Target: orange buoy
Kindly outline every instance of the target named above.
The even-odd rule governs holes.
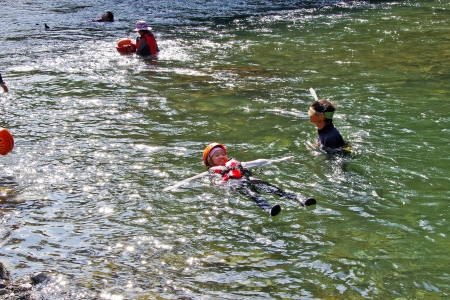
[[[122,54],[132,54],[136,52],[136,48],[134,44],[129,44],[124,46],[118,47],[116,47],[117,51]]]
[[[116,48],[119,53],[124,54],[131,54],[136,52],[136,45],[132,43],[131,39],[127,38],[126,38],[119,40],[119,41]]]
[[[133,44],[132,43],[131,39],[127,38],[126,38],[119,40],[119,41],[117,45],[117,47],[122,47],[129,44]]]
[[[12,135],[6,128],[1,128],[0,126],[0,155],[6,155],[11,152],[14,147],[14,139]]]

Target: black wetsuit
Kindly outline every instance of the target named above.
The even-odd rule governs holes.
[[[252,177],[252,173],[249,169],[245,169],[239,164],[242,176],[239,180],[239,184],[232,187],[232,189],[248,197],[252,200],[261,208],[265,211],[273,216],[277,215],[281,209],[278,204],[272,206],[268,204],[260,193],[261,192],[270,193],[275,194],[281,197],[297,201],[303,205],[303,206],[307,206],[316,204],[316,200],[312,198],[304,199],[299,199],[296,194],[286,192],[275,186],[269,183],[264,181],[257,178]]]
[[[343,139],[341,135],[337,129],[334,126],[332,122],[328,122],[322,129],[318,130],[318,143],[321,149],[327,151],[331,151],[342,150],[342,148],[345,144]]]

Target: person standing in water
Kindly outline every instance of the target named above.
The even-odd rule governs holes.
[[[2,78],[1,73],[0,74],[0,85],[3,89],[6,94],[9,90]]]
[[[281,197],[286,198],[300,202],[303,206],[307,206],[316,204],[316,199],[310,198],[304,200],[300,199],[293,193],[288,193],[273,185],[257,178],[254,178],[250,170],[243,168],[241,164],[234,159],[228,159],[225,146],[219,143],[214,142],[206,146],[203,153],[203,160],[210,173],[217,175],[220,179],[219,183],[225,183],[231,179],[237,179],[238,181],[236,185],[231,185],[232,189],[250,198],[261,208],[272,216],[277,215],[281,210],[279,203],[272,206],[268,204],[260,193],[261,191],[263,192],[275,194]]]
[[[138,32],[139,36],[136,40],[136,54],[142,57],[148,57],[154,55],[156,55],[159,51],[158,45],[153,33],[149,30],[152,28],[148,26],[146,22],[141,20],[136,23],[136,28],[133,30]]]
[[[345,144],[345,143],[340,133],[334,125],[332,121],[335,110],[336,112],[336,107],[328,100],[323,98],[312,103],[309,109],[309,121],[315,125],[316,125],[318,132],[318,139],[317,141],[319,148],[327,152],[336,152],[341,151]]]

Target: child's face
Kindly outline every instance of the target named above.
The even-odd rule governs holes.
[[[222,149],[219,149],[214,152],[211,158],[213,165],[215,166],[219,165],[224,166],[227,162],[228,161],[227,157],[225,153]]]

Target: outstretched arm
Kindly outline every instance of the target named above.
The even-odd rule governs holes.
[[[260,166],[268,164],[275,163],[279,162],[292,160],[295,157],[293,156],[288,156],[290,157],[286,157],[278,159],[260,159],[252,161],[242,163],[242,166],[248,168]]]
[[[279,159],[260,159],[248,162],[244,162],[243,161],[242,166],[248,168],[260,166],[273,163],[292,160],[295,157],[291,156],[288,156],[290,157],[286,157]],[[207,171],[204,172],[199,174],[181,181],[171,186],[169,186],[163,189],[163,191],[171,191],[184,185],[187,184],[193,180],[201,178],[211,174]]]

